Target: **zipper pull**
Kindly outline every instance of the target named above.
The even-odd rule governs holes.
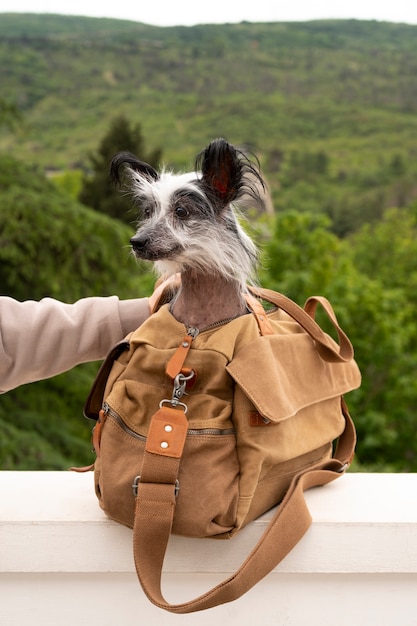
[[[198,336],[199,330],[193,327],[189,327],[186,334],[175,352],[169,361],[166,368],[166,372],[169,377],[173,380],[175,380],[176,376],[181,372],[185,361],[191,346],[193,339]]]

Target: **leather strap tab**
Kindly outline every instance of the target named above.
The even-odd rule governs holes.
[[[105,422],[107,415],[102,408],[99,412],[99,416],[95,426],[92,432],[92,440],[93,448],[96,454],[97,458],[100,456],[100,450],[101,432]]]
[[[269,335],[273,335],[274,333],[268,318],[264,309],[261,303],[256,298],[249,294],[244,294],[245,299],[248,305],[255,317],[259,328],[260,333],[262,336]]]
[[[151,422],[145,450],[150,453],[156,454],[164,457],[181,458],[188,429],[188,421],[183,410],[166,406],[162,406],[154,415]]]
[[[73,471],[77,473],[85,473],[94,470],[95,466],[95,463],[89,465],[88,466],[78,467],[73,466],[68,468],[70,470],[68,471]]]
[[[192,335],[185,335],[181,343],[174,354],[169,361],[166,368],[166,372],[171,379],[175,379],[175,378],[181,371],[189,351],[191,347],[192,341]]]

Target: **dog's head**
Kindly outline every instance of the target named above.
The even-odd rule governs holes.
[[[174,174],[163,170],[159,172],[130,153],[119,153],[113,159],[111,165],[111,177],[118,183],[123,182],[122,170],[128,175],[124,181],[139,211],[139,228],[130,241],[134,252],[138,258],[154,261],[159,272],[171,274],[191,269],[207,274],[220,274],[224,277],[246,283],[254,272],[257,254],[254,244],[241,227],[236,217],[234,204],[243,196],[251,195],[259,204],[260,200],[259,190],[265,187],[257,167],[240,151],[223,139],[215,139],[201,152],[196,161],[196,168],[199,173]]]

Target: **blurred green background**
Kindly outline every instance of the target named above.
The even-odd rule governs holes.
[[[180,169],[192,168],[195,155],[214,137],[224,136],[234,144],[250,146],[258,157],[270,188],[274,211],[269,215],[248,211],[248,228],[262,249],[261,284],[280,291],[302,304],[309,295],[322,294],[331,300],[342,326],[351,338],[363,377],[362,388],[346,397],[359,433],[355,468],[362,471],[417,471],[417,409],[417,26],[350,20],[300,23],[234,24],[161,28],[126,21],[71,17],[3,14],[0,25],[0,293],[24,300],[51,296],[70,303],[83,296],[116,294],[122,298],[150,294],[154,278],[149,267],[135,264],[127,246],[136,220],[124,199],[109,188],[106,169],[112,153],[126,148],[152,163]],[[82,416],[83,403],[98,366],[90,363],[50,380],[25,386],[0,397],[0,467],[4,469],[60,469],[94,462],[89,439],[91,426]]]

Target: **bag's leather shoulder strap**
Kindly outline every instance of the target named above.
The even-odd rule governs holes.
[[[345,417],[345,430],[339,440],[335,458],[323,464],[311,468],[297,475],[293,480],[285,497],[259,541],[237,572],[206,593],[191,601],[179,604],[169,604],[162,595],[161,584],[163,564],[173,522],[175,507],[175,487],[177,478],[175,458],[167,469],[166,464],[158,462],[155,452],[150,456],[149,464],[155,468],[159,466],[164,469],[155,473],[152,478],[148,475],[148,482],[141,480],[138,486],[133,534],[134,554],[137,573],[143,589],[150,601],[158,607],[174,613],[188,613],[206,609],[235,600],[241,596],[275,568],[295,546],[306,532],[312,521],[304,496],[304,491],[312,487],[327,484],[342,475],[350,463],[353,457],[356,438],[354,425],[342,399],[342,406]]]

